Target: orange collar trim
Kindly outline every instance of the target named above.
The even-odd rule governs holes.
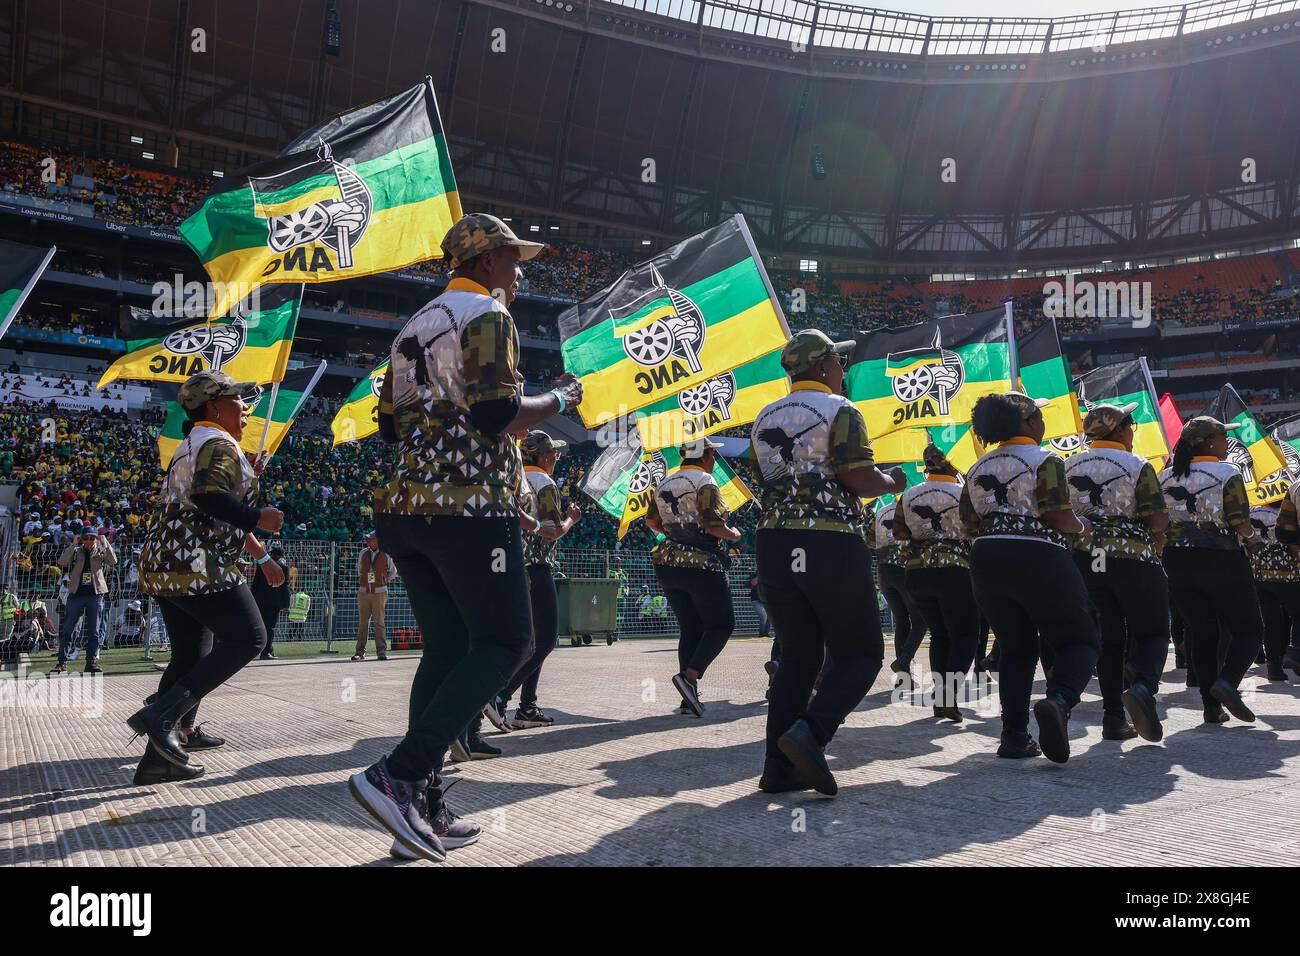
[[[1096,439],[1091,442],[1091,447],[1096,448],[1106,448],[1124,451],[1128,451],[1122,443],[1108,440]]]
[[[546,474],[545,470],[539,466],[533,465],[525,465],[524,469],[526,473],[527,472],[541,473]]]
[[[215,428],[224,432],[233,438],[233,434],[224,426],[216,422],[208,420],[203,420],[194,423],[194,427],[198,427],[205,426]]]
[[[1218,462],[1222,460],[1215,456],[1194,456],[1191,460],[1194,462]]]
[[[958,479],[956,477],[943,474],[929,474],[925,479],[929,481],[936,481],[952,483],[958,483]]]
[[[824,384],[808,380],[792,383],[791,392],[798,391],[805,391],[805,390],[822,392],[828,394],[833,394],[831,389]]]
[[[681,465],[681,469],[692,469],[701,471],[705,471],[704,467],[701,465],[691,463]]]
[[[463,291],[474,292],[482,295],[491,296],[490,290],[474,280],[465,277],[457,276],[451,279],[447,286],[446,291]]]
[[[1012,445],[1036,445],[1037,443],[1027,436],[1013,436],[1013,437],[998,444],[1001,446]]]

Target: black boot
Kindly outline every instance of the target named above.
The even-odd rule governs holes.
[[[178,766],[184,766],[188,761],[188,756],[182,747],[179,731],[179,722],[197,702],[187,689],[176,683],[165,693],[158,695],[156,700],[129,717],[127,721],[128,725],[137,735],[146,736],[162,758]]]
[[[997,756],[1002,758],[1013,759],[1033,758],[1041,755],[1041,750],[1032,736],[1027,733],[1009,733],[1004,731],[1001,736]]]
[[[1255,714],[1245,703],[1237,689],[1220,677],[1210,688],[1210,694],[1230,713],[1242,721],[1255,722]]]
[[[177,766],[162,758],[150,744],[136,770],[133,780],[134,785],[145,786],[163,783],[182,782],[198,778],[204,774],[205,769],[202,765],[192,762],[182,766]]]
[[[1272,682],[1284,682],[1288,680],[1286,673],[1280,662],[1274,661],[1270,661],[1267,665],[1267,679]]]
[[[226,740],[218,736],[206,734],[203,730],[203,724],[186,729],[181,732],[182,747],[187,751],[218,748],[225,745]]]
[[[758,784],[760,790],[767,793],[779,793],[799,792],[810,789],[801,782],[793,766],[774,760],[770,757],[765,759],[763,771]]]
[[[1300,648],[1290,646],[1284,654],[1282,661],[1283,667],[1291,669],[1300,678]]]
[[[837,784],[824,757],[823,748],[816,739],[806,720],[799,720],[779,738],[777,744],[781,751],[793,765],[801,783],[824,794],[832,796],[838,792]]]
[[[1123,714],[1103,714],[1103,740],[1121,741],[1135,738],[1139,734],[1128,722]]]
[[[1137,732],[1145,740],[1156,742],[1163,738],[1163,728],[1156,709],[1155,696],[1145,683],[1138,682],[1122,693],[1122,701]]]
[[[1068,724],[1070,709],[1061,695],[1053,693],[1036,703],[1032,709],[1039,726],[1038,740],[1044,755],[1050,760],[1057,763],[1068,762],[1070,751],[1068,733]]]

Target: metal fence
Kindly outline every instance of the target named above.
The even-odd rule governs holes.
[[[352,646],[358,634],[357,563],[362,544],[309,540],[281,541],[290,570],[286,584],[291,593],[304,592],[312,599],[306,623],[292,626],[283,612],[275,634],[275,641],[324,641],[343,652]],[[562,546],[557,553],[560,574],[573,578],[606,578],[616,561],[626,576],[627,593],[619,598],[619,635],[624,636],[676,636],[679,628],[670,608],[659,607],[653,599],[662,594],[647,551],[565,550]],[[142,639],[130,606],[141,597],[137,589],[135,562],[141,540],[120,536],[114,544],[120,562],[106,574],[109,588],[101,618],[101,644],[106,647],[139,645]],[[22,600],[43,600],[57,626],[61,619],[60,591],[65,575],[55,564],[63,549],[42,543],[23,550],[15,541],[7,560],[0,565],[8,570],[6,585]],[[728,573],[737,635],[757,634],[760,620],[750,600],[749,581],[756,569],[753,555],[735,557]],[[390,581],[384,624],[390,644],[398,628],[417,628],[401,575]],[[166,643],[166,633],[159,614],[153,612],[146,631],[154,646]],[[75,646],[84,647],[84,635],[74,637]],[[251,560],[245,568],[251,579],[253,568]],[[888,612],[882,610],[882,620],[888,625]]]

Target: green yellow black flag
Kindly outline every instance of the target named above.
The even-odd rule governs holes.
[[[21,308],[24,302],[56,253],[56,247],[38,248],[12,242],[0,240],[0,338],[4,334]]]
[[[1082,430],[1078,398],[1074,391],[1069,365],[1061,347],[1054,319],[1050,319],[1037,328],[1015,339],[1016,361],[1022,390],[1032,398],[1048,400],[1049,404],[1041,409],[1045,425],[1044,439],[1048,440],[1080,435]]]
[[[271,390],[265,391],[247,421],[239,445],[250,458],[264,450],[268,457],[274,454],[325,370],[327,363],[322,362],[316,365],[293,370],[286,374],[273,395]],[[184,439],[183,425],[188,417],[179,404],[174,401],[168,403],[167,417],[158,438],[158,443],[161,465],[164,470],[169,466],[176,449]]]
[[[302,298],[302,285],[283,284],[258,288],[228,315],[220,320],[185,326],[163,335],[126,341],[128,352],[108,366],[96,388],[119,379],[130,379],[181,382],[203,369],[220,369],[238,380],[264,384],[278,381],[284,377],[293,341]]]
[[[1262,428],[1232,385],[1226,383],[1203,413],[1225,423],[1237,422],[1242,427],[1228,433],[1228,460],[1240,468],[1245,482],[1248,498],[1252,505],[1265,504],[1285,497],[1289,483],[1285,478],[1286,460],[1281,450]]]
[[[362,439],[378,431],[378,398],[391,362],[386,359],[352,389],[335,416],[331,424],[334,445]]]
[[[266,282],[327,282],[384,272],[442,256],[440,242],[462,211],[431,79],[424,82],[400,94],[341,115],[303,134],[278,156],[226,176],[178,230],[197,255],[217,288],[214,316],[222,314],[253,287]]]
[[[558,318],[565,369],[583,381],[584,397],[578,411],[588,429],[648,407],[685,390],[699,386],[782,346],[790,338],[784,316],[742,216],[738,214],[718,226],[686,240],[630,270],[604,290],[562,313]]]
[[[1102,366],[1079,377],[1074,384],[1084,413],[1097,404],[1138,405],[1131,414],[1134,425],[1134,453],[1148,460],[1159,473],[1170,451],[1154,387],[1144,358]],[[1046,445],[1063,457],[1068,457],[1088,448],[1080,428],[1080,435],[1057,437]]]
[[[788,394],[791,383],[780,361],[781,350],[777,349],[719,376],[648,405],[635,413],[636,427],[644,449],[649,452],[666,447],[678,447],[688,441],[751,422],[766,405]]]

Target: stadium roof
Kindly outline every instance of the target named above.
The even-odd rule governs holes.
[[[182,167],[228,170],[279,147],[329,114],[392,94],[428,74],[435,80],[463,194],[475,201],[669,236],[688,234],[741,210],[764,249],[914,265],[982,265],[1136,257],[1295,235],[1300,152],[1299,0],[1225,0],[1056,19],[929,17],[807,0],[459,0],[413,4],[396,0],[48,0],[0,8],[0,45],[16,53],[0,70],[0,121],[21,135],[129,155],[133,149],[165,158],[173,141]],[[338,55],[325,52],[321,36],[337,14]]]

